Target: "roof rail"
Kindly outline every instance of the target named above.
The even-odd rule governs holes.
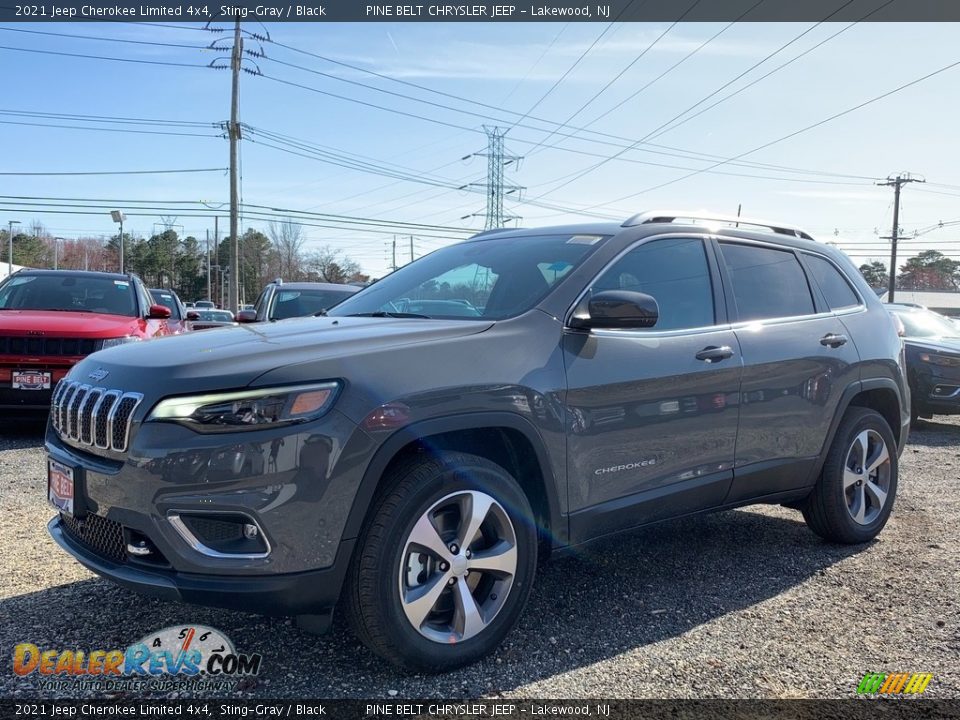
[[[684,219],[714,221],[733,224],[737,226],[741,225],[764,228],[778,234],[788,235],[809,240],[815,240],[812,236],[804,230],[787,224],[771,222],[751,218],[725,215],[703,211],[646,211],[632,216],[623,223],[621,227],[628,227],[651,223],[671,223]]]

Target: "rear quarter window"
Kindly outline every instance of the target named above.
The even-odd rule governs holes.
[[[804,258],[808,268],[831,310],[837,310],[860,306],[860,299],[848,281],[838,269],[828,260],[819,256],[809,254],[805,254]]]

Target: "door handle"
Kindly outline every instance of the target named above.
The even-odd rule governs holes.
[[[727,346],[709,346],[696,353],[695,357],[699,360],[713,363],[727,359],[733,356],[733,351],[731,347]]]
[[[845,335],[829,333],[820,339],[820,345],[827,346],[834,348],[844,345],[849,340]]]

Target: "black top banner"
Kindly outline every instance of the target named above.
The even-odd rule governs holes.
[[[607,2],[592,0],[464,0],[448,2],[385,2],[377,0],[241,0],[223,4],[198,0],[49,0],[9,4],[8,0],[0,0],[0,22],[152,21],[161,22],[200,23],[242,20],[265,22],[470,22],[697,22],[827,22],[960,21],[960,0],[611,0]]]

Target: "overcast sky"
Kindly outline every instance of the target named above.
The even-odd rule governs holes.
[[[872,181],[906,169],[929,181],[905,187],[900,222],[907,232],[960,218],[957,124],[960,66],[821,126],[745,156],[738,161],[656,188],[714,163],[764,145],[960,60],[957,26],[946,24],[737,24],[663,24],[310,24],[271,24],[259,76],[241,76],[241,120],[255,128],[311,143],[305,150],[256,134],[242,142],[243,200],[248,204],[480,230],[484,204],[484,197],[454,188],[485,178],[485,158],[460,159],[485,149],[484,124],[508,128],[506,149],[525,158],[506,172],[507,182],[525,187],[521,199],[620,218],[648,208],[699,208],[776,219],[801,225],[824,240],[837,241],[859,262],[883,258],[890,228],[893,191]],[[0,50],[4,81],[0,172],[75,172],[226,167],[229,145],[211,125],[229,118],[230,72],[204,67],[226,54],[198,49],[218,36],[197,29],[115,24],[10,24],[0,31],[0,46],[187,64],[167,66]],[[228,178],[222,173],[122,176],[0,176],[0,195],[102,199],[129,210],[130,200],[227,202]],[[341,246],[375,277],[387,271],[392,234],[305,227],[309,243]],[[116,232],[108,215],[54,214],[23,209],[0,212],[0,223],[38,220],[62,237]],[[211,127],[110,124],[11,115],[10,111],[205,122]],[[527,226],[589,221],[591,217],[509,200],[506,207]],[[335,166],[316,159],[316,146],[390,169],[391,173],[428,178],[432,186]],[[960,259],[960,230],[937,230],[904,244],[914,252],[931,246]],[[653,132],[704,108],[810,49],[804,56],[732,98],[663,134]],[[455,96],[434,94],[287,49],[280,43]],[[213,222],[184,213],[175,223],[202,239]],[[160,217],[131,217],[124,229],[149,236]],[[15,32],[9,28],[159,43],[125,43]],[[414,242],[417,256],[450,241],[417,235]],[[792,40],[787,47],[700,105],[696,104]],[[18,125],[9,122],[113,128],[113,132]],[[119,129],[198,133],[204,137],[115,132]],[[409,258],[409,232],[400,230],[400,263]],[[624,149],[643,137],[656,144]],[[545,121],[568,124],[553,134]],[[263,221],[244,219],[244,227],[264,227]],[[251,22],[248,31],[262,34],[265,28]],[[378,92],[357,82],[409,97]]]

